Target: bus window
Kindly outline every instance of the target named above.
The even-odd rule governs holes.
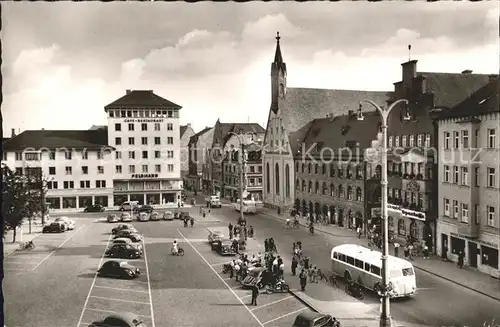
[[[356,259],[355,262],[355,266],[358,268],[363,269],[363,266],[364,262],[360,260]]]
[[[379,276],[380,276],[380,268],[376,266],[372,265],[371,268],[371,273],[375,274]]]
[[[354,265],[354,258],[349,256],[346,256],[346,262],[349,264]]]
[[[364,270],[370,272],[370,264],[366,263],[365,264]]]
[[[334,258],[337,259],[338,259],[338,253],[336,252],[334,252]]]
[[[339,260],[345,262],[346,260],[346,256],[343,254],[339,254]]]
[[[414,273],[413,268],[403,268],[402,271],[403,276],[410,276],[414,275]]]

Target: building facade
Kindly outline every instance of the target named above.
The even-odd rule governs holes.
[[[152,90],[128,90],[124,96],[104,107],[108,121],[108,140],[116,150],[113,159],[114,188],[113,193],[115,206],[127,201],[137,201],[142,204],[160,204],[177,203],[181,198],[182,184],[180,158],[180,130],[179,117],[181,106],[171,102],[154,94]]]
[[[27,173],[32,169],[40,169],[43,177],[47,182],[46,202],[50,204],[50,209],[79,209],[94,204],[100,204],[104,206],[113,206],[114,149],[108,145],[107,130],[101,130],[66,131],[56,130],[28,130],[14,136],[2,144],[2,163],[18,172]]]
[[[437,248],[440,255],[446,252],[448,258],[456,262],[460,251],[465,255],[465,265],[475,268],[492,276],[499,277],[500,216],[500,180],[499,176],[500,164],[500,118],[498,81],[494,81],[479,90],[466,100],[450,111],[442,114],[438,121],[439,148],[441,155],[439,162],[439,217],[437,226],[438,240]]]
[[[280,207],[288,209],[292,208],[296,197],[294,184],[295,180],[294,158],[302,147],[299,140],[291,134],[296,132],[314,119],[324,118],[328,115],[336,116],[358,108],[359,100],[368,99],[384,104],[388,98],[387,92],[298,88],[287,86],[287,67],[283,59],[280,44],[280,39],[278,35],[274,60],[271,65],[271,103],[264,142],[263,161],[264,182],[263,193],[264,206],[276,208]]]
[[[187,184],[184,186],[189,190],[197,192],[203,190],[203,168],[205,161],[205,156],[213,138],[213,128],[207,126],[206,128],[192,136],[188,144],[189,154],[188,152],[189,168],[189,172],[187,178]]]
[[[181,125],[179,130],[180,132],[180,164],[181,176],[183,181],[183,185],[186,185],[189,173],[189,144],[191,137],[196,134],[190,124],[189,122],[187,125]]]

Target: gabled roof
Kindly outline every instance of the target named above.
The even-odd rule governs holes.
[[[490,75],[484,74],[445,73],[427,72],[418,72],[417,76],[426,76],[426,92],[430,92],[434,93],[434,107],[447,108],[452,108],[471,95],[490,81]]]
[[[2,144],[10,140],[12,138],[8,137],[3,137],[2,140]]]
[[[43,148],[54,149],[60,148],[77,149],[81,149],[85,148],[94,150],[103,148],[104,147],[112,149],[112,147],[108,145],[108,135],[106,130],[27,130],[18,135],[2,145],[4,151],[21,151],[27,148],[32,148],[39,150]]]
[[[92,125],[89,130],[107,130],[108,126],[104,125]]]
[[[212,129],[214,127],[205,127],[203,130],[197,133],[190,138],[189,144],[196,143],[198,140],[200,136],[201,136]]]
[[[105,110],[112,108],[132,108],[141,107],[160,108],[177,109],[181,109],[182,107],[176,104],[153,93],[153,90],[127,90],[127,94],[111,103],[105,106]]]
[[[182,139],[182,137],[188,128],[192,126],[189,124],[185,125],[181,125],[180,128],[180,136]]]
[[[265,129],[257,123],[235,123],[233,124],[220,124],[224,125],[222,131],[223,140],[222,141],[222,146],[225,146],[226,143],[230,138],[232,134],[228,133],[243,134],[265,134]]]
[[[500,85],[499,80],[493,80],[475,92],[468,98],[458,104],[450,110],[445,111],[439,115],[438,119],[465,117],[473,117],[478,115],[496,112],[500,112],[500,99],[499,101],[500,93]]]

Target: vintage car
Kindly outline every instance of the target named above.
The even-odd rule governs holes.
[[[248,272],[248,274],[243,281],[242,284],[245,287],[250,287],[256,285],[260,288],[264,287],[270,283],[276,282],[276,278],[272,272],[268,271],[265,267],[256,267]]]
[[[86,207],[84,210],[84,212],[103,212],[105,211],[105,207],[99,204],[94,204],[96,205],[91,205]]]
[[[143,206],[139,206],[135,208],[134,207],[134,212],[139,213],[146,212],[144,213],[149,213],[153,212],[154,208],[150,205],[141,205]]]
[[[115,234],[122,230],[135,230],[135,228],[130,224],[119,224],[119,225],[113,228],[112,230],[112,234]]]
[[[124,222],[128,222],[132,221],[132,215],[128,212],[123,212],[120,217],[121,221]]]
[[[120,220],[116,214],[109,214],[107,217],[107,222],[112,223],[119,222]]]
[[[140,237],[141,238],[140,241],[142,241],[142,238],[138,231],[134,228],[132,229],[124,229],[119,231],[115,234],[114,235],[114,239],[122,237],[128,238],[132,238],[131,239],[135,237],[136,238]]]
[[[132,279],[138,277],[140,274],[140,270],[134,266],[129,264],[126,262],[122,262],[111,260],[104,263],[98,271],[98,276],[105,277],[123,278]]]
[[[137,215],[137,221],[142,222],[149,221],[150,217],[150,215],[146,212],[139,212]]]
[[[174,220],[174,215],[173,213],[169,211],[165,211],[163,214],[163,219],[166,220]]]
[[[66,229],[65,225],[63,223],[57,222],[53,222],[48,225],[44,226],[42,230],[42,233],[60,233],[65,231]]]
[[[107,250],[106,250],[105,254],[107,257],[124,258],[140,258],[141,254],[139,250],[134,246],[126,244],[114,244]]]
[[[159,216],[158,212],[154,211],[152,212],[151,212],[150,216],[150,220],[153,221],[158,221],[160,220],[160,216]]]
[[[212,247],[212,249],[214,249],[213,246],[211,245],[215,242],[224,238],[224,236],[222,232],[219,228],[207,228],[208,232],[209,232],[208,237],[208,241],[209,243]]]
[[[300,313],[296,318],[292,326],[293,327],[335,327],[340,326],[340,323],[334,318],[330,315],[317,312],[309,311],[305,311],[307,312]]]
[[[63,216],[63,217],[56,218],[54,222],[60,222],[64,224],[67,231],[68,230],[73,230],[75,227],[75,221],[68,218],[69,217]]]
[[[212,249],[219,253],[221,255],[223,255],[232,256],[237,254],[234,250],[232,246],[232,241],[228,239],[221,239],[212,243]]]
[[[148,327],[143,322],[142,318],[141,318],[136,314],[128,312],[123,312],[121,313],[114,313],[108,316],[102,320],[96,321],[91,323],[88,327]]]
[[[112,244],[123,244],[130,245],[137,248],[141,253],[142,255],[142,246],[141,242],[136,242],[130,238],[124,237],[119,237],[114,239],[113,238]]]

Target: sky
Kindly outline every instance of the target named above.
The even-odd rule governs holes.
[[[459,73],[469,68],[475,73],[494,74],[499,72],[499,3],[495,1],[484,2],[440,2],[432,3],[418,2],[336,2],[297,3],[293,2],[217,3],[172,3],[144,2],[140,3],[12,2],[2,3],[3,97],[2,107],[4,136],[9,136],[11,130],[48,129],[88,129],[93,125],[106,124],[104,106],[125,95],[125,89],[147,89],[181,106],[181,124],[191,123],[196,131],[214,124],[219,117],[222,122],[255,122],[265,126],[271,101],[270,68],[276,45],[276,31],[280,32],[282,53],[288,69],[287,85],[291,87],[392,91],[393,83],[401,80],[401,64],[410,58],[418,60],[418,71]],[[411,55],[407,45],[412,44]]]

